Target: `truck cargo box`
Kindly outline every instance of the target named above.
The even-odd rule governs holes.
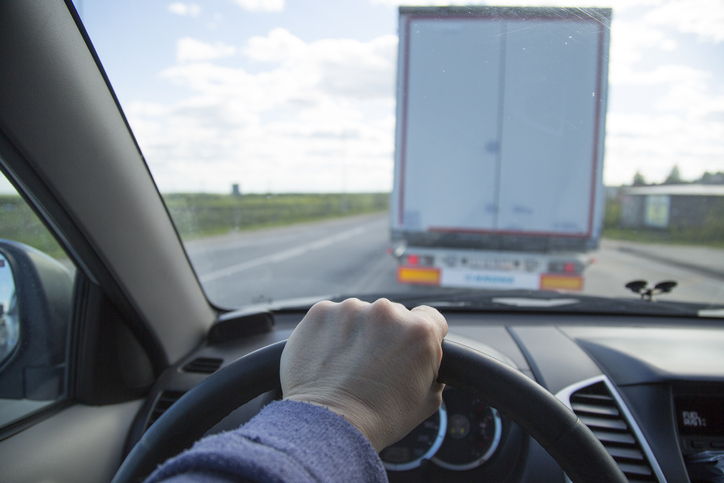
[[[604,206],[602,176],[608,69],[610,9],[471,7],[400,7],[395,174],[391,203],[392,238],[413,246],[525,252],[584,252],[598,247]]]

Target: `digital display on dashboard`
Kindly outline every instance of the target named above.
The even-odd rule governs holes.
[[[675,396],[675,403],[680,436],[724,436],[724,397],[720,396]]]

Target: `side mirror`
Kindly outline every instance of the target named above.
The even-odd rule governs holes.
[[[45,401],[55,400],[65,392],[66,354],[68,323],[71,315],[73,283],[71,272],[56,260],[33,248],[14,241],[0,240],[0,302],[2,312],[0,326],[0,398]]]
[[[14,279],[11,267],[7,259],[0,253],[0,367],[7,358],[9,358],[17,346],[19,333],[19,323],[18,319]]]

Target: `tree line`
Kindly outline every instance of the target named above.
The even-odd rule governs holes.
[[[719,185],[724,184],[724,172],[718,172],[714,173],[704,172],[700,178],[690,181],[685,180],[681,177],[678,165],[674,165],[671,171],[665,180],[659,184],[663,185],[686,184],[696,184]],[[648,183],[640,172],[638,170],[634,176],[632,186],[644,186],[657,185],[657,183]]]

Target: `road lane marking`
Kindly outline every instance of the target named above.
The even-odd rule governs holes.
[[[203,283],[211,281],[257,267],[269,263],[276,263],[296,257],[300,256],[313,250],[317,250],[362,234],[367,231],[366,227],[358,227],[324,238],[307,243],[294,248],[267,255],[221,269],[207,273],[198,278]]]

